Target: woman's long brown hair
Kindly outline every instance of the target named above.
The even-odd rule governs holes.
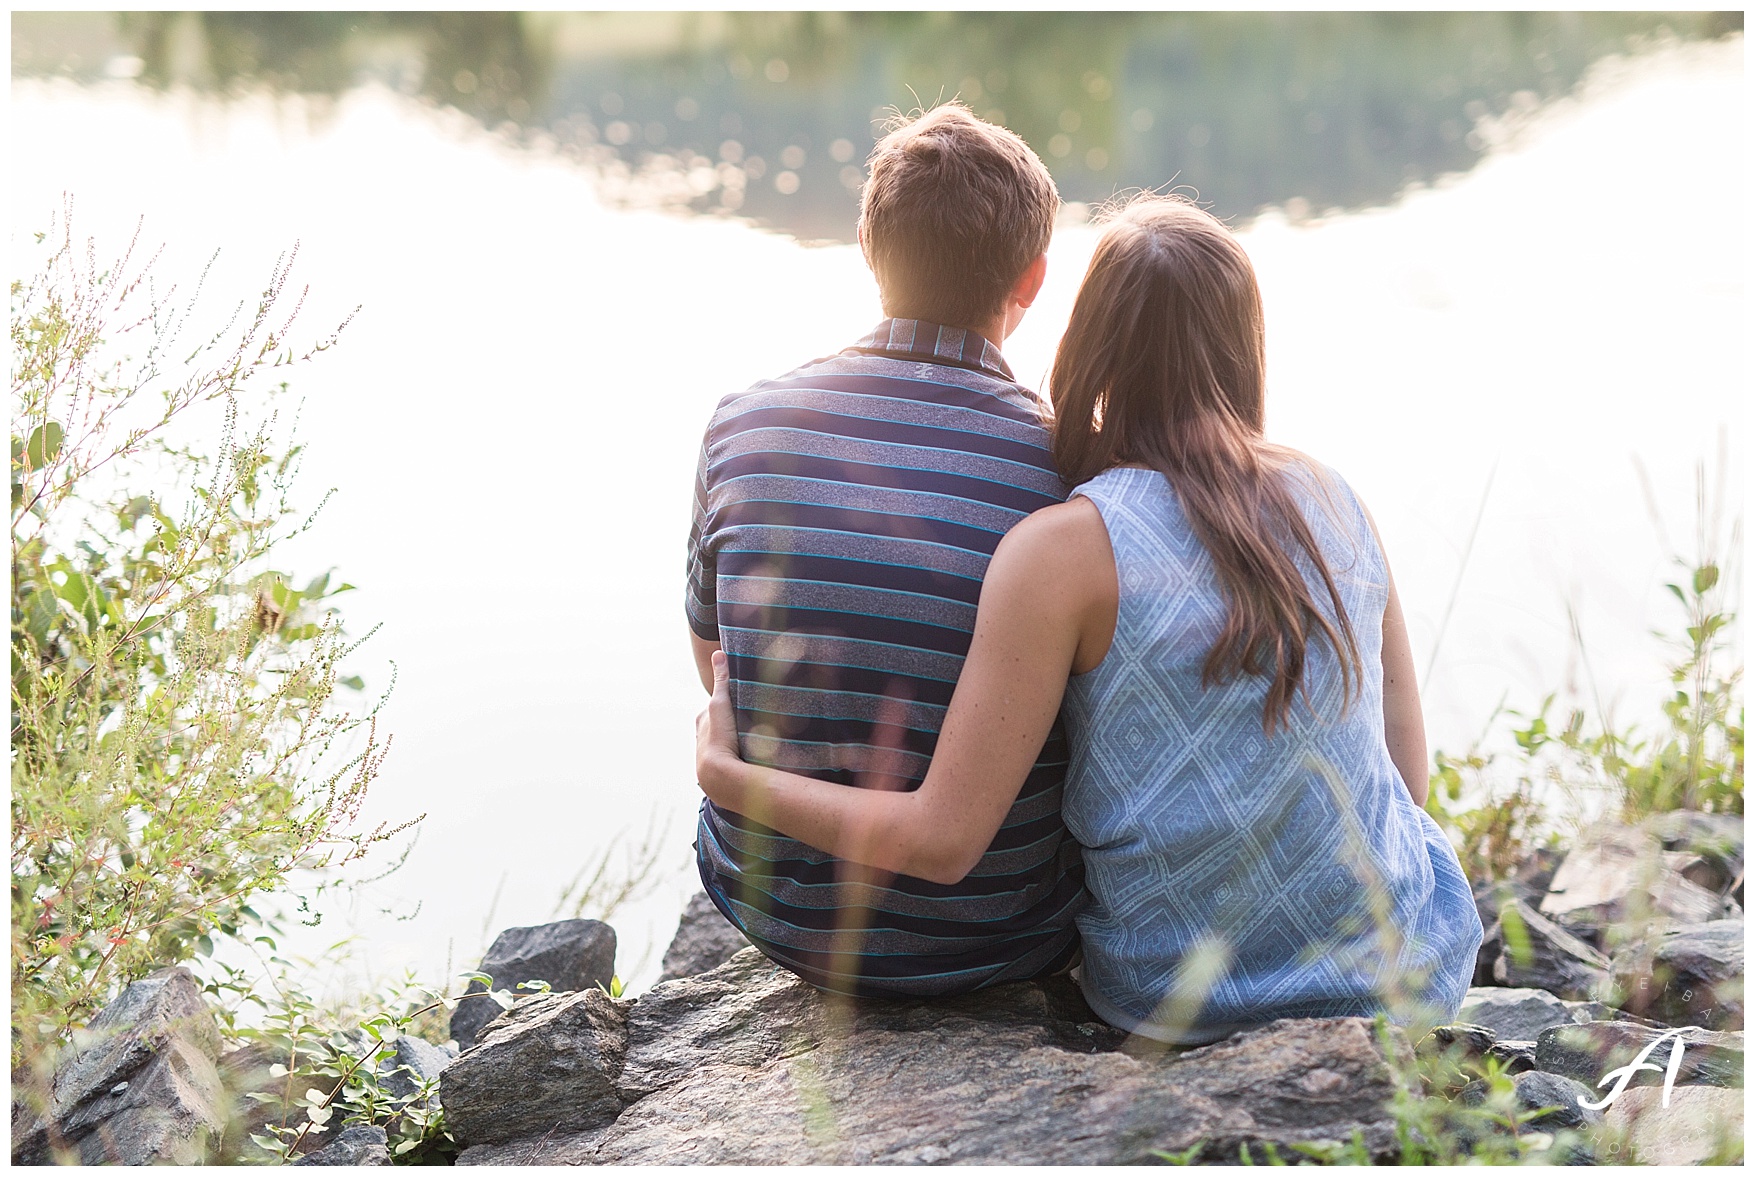
[[[1309,642],[1318,636],[1336,651],[1342,672],[1343,710],[1358,690],[1361,657],[1338,588],[1283,473],[1293,455],[1263,439],[1265,368],[1263,314],[1258,286],[1248,256],[1222,223],[1182,198],[1144,195],[1113,213],[1094,253],[1050,374],[1054,457],[1061,475],[1074,486],[1116,465],[1141,464],[1164,474],[1213,563],[1228,606],[1227,622],[1203,663],[1202,685],[1232,681],[1240,673],[1271,676],[1262,721],[1268,735],[1284,724],[1302,684]],[[1320,608],[1298,564],[1301,554],[1326,591],[1328,610]]]

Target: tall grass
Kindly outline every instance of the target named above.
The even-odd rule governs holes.
[[[1599,813],[1630,824],[1676,809],[1739,816],[1744,812],[1744,728],[1743,675],[1735,603],[1742,544],[1741,520],[1723,526],[1723,491],[1710,496],[1704,462],[1696,470],[1696,522],[1693,552],[1669,555],[1677,575],[1663,587],[1681,609],[1679,629],[1654,635],[1671,650],[1668,691],[1654,700],[1651,718],[1618,726],[1597,699],[1556,712],[1557,694],[1550,694],[1528,713],[1501,707],[1490,720],[1487,732],[1463,755],[1437,752],[1427,810],[1451,833],[1470,877],[1478,882],[1506,878],[1534,847],[1555,843],[1572,828]],[[1588,653],[1575,615],[1569,610],[1573,638],[1588,666]]]

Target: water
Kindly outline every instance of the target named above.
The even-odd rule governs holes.
[[[890,111],[954,95],[1021,135],[1043,155],[1068,201],[1099,202],[1120,189],[1178,184],[1229,218],[1282,202],[1317,210],[1381,204],[1409,184],[1472,168],[1487,147],[1476,121],[1567,94],[1596,59],[1658,37],[1714,37],[1742,28],[1742,13],[1578,13],[942,12],[349,13],[345,12],[26,13],[13,16],[13,71],[86,80],[128,75],[155,89],[185,84],[218,95],[261,87],[330,100],[367,81],[467,113],[487,126],[547,137],[601,171],[600,197],[748,216],[802,237],[852,242],[861,164]]]
[[[166,274],[191,275],[221,245],[211,290],[254,293],[277,254],[297,239],[312,338],[363,303],[340,348],[301,375],[306,501],[339,487],[329,514],[279,561],[305,574],[333,564],[362,590],[344,601],[353,631],[384,625],[353,666],[374,688],[401,676],[385,717],[396,744],[370,807],[374,818],[429,814],[408,864],[301,938],[307,946],[357,927],[352,969],[466,967],[494,929],[552,918],[560,888],[618,832],[665,820],[663,892],[616,919],[632,988],[649,983],[692,879],[692,719],[701,702],[680,612],[690,479],[701,429],[718,397],[853,341],[881,316],[856,248],[813,246],[733,220],[613,207],[577,158],[373,83],[325,98],[256,93],[222,103],[188,90],[153,91],[134,82],[14,79],[11,189],[14,273],[34,255],[29,236],[71,192],[79,229],[118,249],[142,214]],[[1504,125],[1481,124],[1485,156],[1471,172],[1357,214],[1295,221],[1267,213],[1243,232],[1268,300],[1270,433],[1342,470],[1375,514],[1402,592],[1425,685],[1432,744],[1464,749],[1500,699],[1529,708],[1551,690],[1597,693],[1624,720],[1652,714],[1666,682],[1652,627],[1676,627],[1666,556],[1643,502],[1633,459],[1647,468],[1669,535],[1684,544],[1693,531],[1693,466],[1726,442],[1728,501],[1741,504],[1745,212],[1742,39],[1662,46],[1630,62],[1605,62],[1580,90]],[[1006,350],[1024,380],[1041,380],[1095,234],[1075,223],[1056,234],[1046,293]],[[1589,657],[1580,660],[1566,626],[1566,602],[1576,606]]]

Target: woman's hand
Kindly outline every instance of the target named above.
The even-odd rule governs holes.
[[[738,746],[734,709],[729,694],[727,660],[722,650],[711,654],[712,694],[707,706],[697,717],[696,744],[697,780],[703,792],[717,804],[736,810],[733,795],[738,772],[743,766]]]

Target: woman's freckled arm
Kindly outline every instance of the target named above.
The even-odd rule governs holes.
[[[1092,654],[1094,622],[1108,621],[1100,643],[1105,649],[1113,629],[1113,562],[1099,516],[1085,499],[1041,511],[1018,524],[997,548],[984,580],[974,635],[926,777],[913,793],[851,788],[737,761],[734,729],[724,680],[723,657],[715,658],[715,698],[697,725],[697,766],[702,789],[716,803],[849,861],[947,884],[959,882],[979,862],[1009,811],[1057,716],[1069,671]]]
[[[1384,556],[1385,573],[1388,579],[1388,599],[1382,623],[1382,687],[1385,739],[1391,758],[1416,805],[1425,807],[1429,793],[1429,762],[1420,696],[1411,644],[1393,574],[1374,520],[1361,501],[1360,506]]]

